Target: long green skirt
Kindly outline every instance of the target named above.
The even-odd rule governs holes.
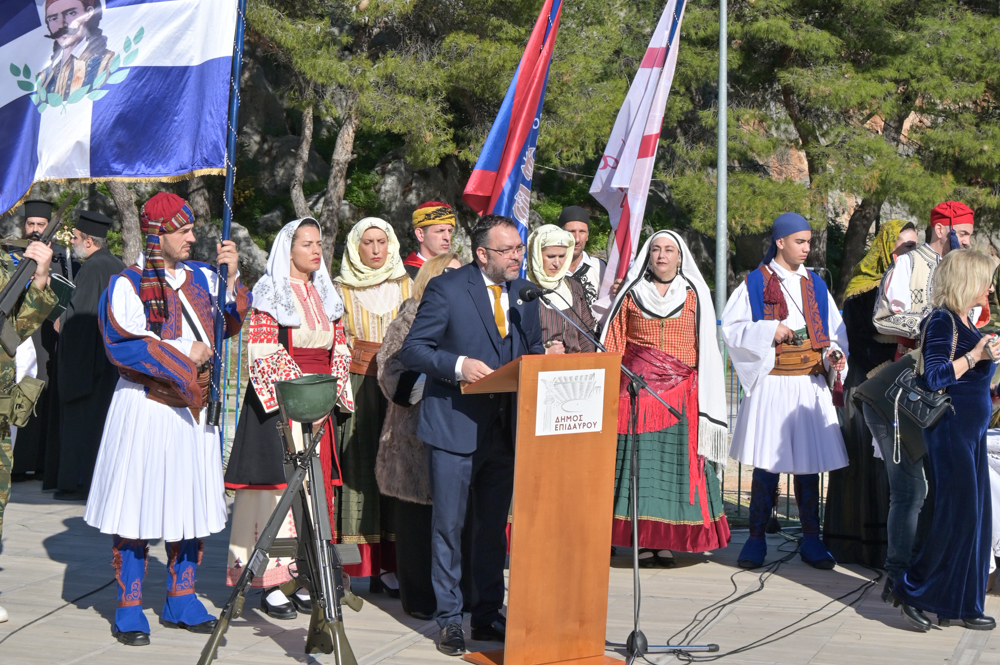
[[[396,569],[391,498],[380,495],[375,476],[375,464],[379,446],[379,441],[388,403],[378,386],[377,377],[351,373],[350,378],[355,400],[355,410],[342,425],[339,443],[339,456],[343,482],[338,503],[338,538],[340,543],[356,543],[361,551],[362,564],[345,567],[345,572],[356,577],[377,576],[382,569],[393,573]]]
[[[728,544],[730,536],[716,464],[705,459],[703,469],[704,507],[697,477],[693,495],[691,491],[691,471],[689,467],[689,451],[692,445],[689,435],[686,412],[679,423],[659,431],[636,434],[639,455],[638,488],[639,546],[643,548],[693,552],[702,552],[724,547]],[[632,547],[632,532],[630,516],[631,494],[629,477],[631,454],[630,435],[618,434],[612,545]]]

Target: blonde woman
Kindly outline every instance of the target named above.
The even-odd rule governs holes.
[[[382,501],[375,478],[375,464],[381,431],[388,404],[378,385],[376,356],[389,326],[396,317],[402,303],[410,297],[411,282],[403,265],[398,241],[392,227],[384,220],[369,217],[361,220],[349,232],[340,272],[334,283],[345,307],[343,321],[348,345],[351,350],[350,381],[355,399],[355,413],[344,423],[339,443],[343,485],[339,510],[338,536],[341,542],[359,544],[363,562],[346,570],[352,576],[371,577],[371,591],[377,592],[385,588],[390,596],[398,597],[398,585],[395,579],[394,535],[391,530],[391,503]]]
[[[991,551],[990,483],[986,447],[986,432],[991,412],[990,382],[1000,350],[1000,345],[978,331],[969,313],[976,307],[988,307],[993,267],[991,259],[973,250],[951,250],[939,264],[933,278],[932,311],[925,323],[919,364],[929,390],[947,389],[952,406],[935,426],[923,431],[931,472],[933,515],[930,531],[935,537],[927,539],[909,569],[896,582],[889,599],[895,605],[902,605],[902,613],[913,626],[924,632],[932,626],[924,612],[934,612],[942,624],[960,620],[971,630],[993,630],[996,620],[983,614]]]
[[[397,575],[403,610],[416,618],[429,620],[435,611],[436,603],[431,577],[431,524],[432,512],[430,482],[426,446],[416,435],[420,412],[419,406],[426,376],[408,369],[398,360],[398,352],[411,328],[424,291],[431,279],[462,266],[456,253],[443,253],[425,261],[419,269],[411,291],[412,297],[403,303],[396,318],[390,325],[378,354],[378,382],[389,403],[381,437],[375,471],[380,493],[395,500],[393,506]]]

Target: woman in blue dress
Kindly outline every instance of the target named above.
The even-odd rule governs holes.
[[[996,620],[983,614],[991,548],[991,501],[986,444],[986,432],[991,412],[990,382],[1000,347],[977,330],[969,313],[977,307],[988,307],[993,267],[991,259],[973,250],[952,250],[941,262],[934,275],[932,302],[935,308],[926,321],[922,345],[922,366],[927,385],[931,390],[947,389],[953,408],[933,427],[923,431],[930,465],[934,500],[931,533],[913,563],[893,590],[892,604],[902,606],[902,614],[917,630],[928,631],[932,624],[924,612],[936,613],[941,626],[960,621],[969,629],[993,630]]]

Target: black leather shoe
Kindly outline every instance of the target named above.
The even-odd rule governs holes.
[[[656,558],[655,553],[652,549],[641,548],[639,552],[639,566],[645,568],[649,568],[656,565]],[[644,554],[648,554],[648,556],[643,556]]]
[[[893,590],[893,583],[891,579],[887,577],[885,585],[881,594],[882,601],[888,603]]]
[[[996,622],[993,617],[983,616],[984,617],[979,617],[962,620],[966,628],[972,630],[993,630],[996,626]]]
[[[175,623],[160,620],[162,624],[167,627],[181,629],[198,634],[211,634],[214,630],[217,623],[217,619],[212,619],[202,623],[191,625],[181,622]]]
[[[505,618],[501,615],[492,622],[484,626],[476,627],[472,627],[472,639],[476,641],[492,641],[505,642],[505,633],[506,625]]]
[[[128,646],[145,646],[150,644],[149,634],[139,631],[129,631],[125,632],[119,631],[112,626],[112,634],[121,643]]]
[[[908,622],[921,632],[926,632],[931,629],[932,623],[922,611],[907,604],[897,597],[893,591],[889,595],[889,601],[892,605],[901,607],[901,613]]]
[[[289,598],[291,605],[298,611],[307,614],[311,613],[312,609],[312,604],[311,597],[304,599],[298,596],[297,593],[293,593]]]
[[[389,597],[395,599],[400,599],[400,593],[399,588],[393,588],[387,585],[382,579],[382,575],[379,576],[379,581],[382,586],[383,592]]]
[[[458,656],[464,654],[466,650],[465,646],[464,633],[461,624],[456,623],[454,624],[449,624],[440,630],[437,650],[446,655],[453,656]]]
[[[267,598],[271,590],[265,590],[261,597],[261,608],[265,614],[272,618],[280,620],[289,620],[297,618],[298,614],[295,607],[292,602],[287,602],[280,604],[272,604],[268,602]]]
[[[426,612],[414,610],[409,612],[409,615],[414,618],[419,620],[428,621],[433,618],[433,612]]]

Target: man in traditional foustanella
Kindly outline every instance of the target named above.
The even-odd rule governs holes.
[[[213,350],[225,340],[214,338],[216,313],[224,318],[223,339],[239,334],[252,300],[237,274],[238,252],[232,240],[217,245],[218,264],[228,266],[229,279],[223,283],[215,266],[190,260],[194,215],[186,201],[171,193],[159,193],[146,202],[141,211],[141,224],[147,243],[138,263],[113,277],[99,304],[99,318],[107,355],[121,372],[108,412],[84,519],[86,523],[112,536],[112,550],[119,600],[112,627],[113,636],[126,645],[149,645],[149,624],[141,606],[149,540],[164,540],[167,554],[167,596],[159,619],[164,625],[200,633],[212,633],[216,622],[195,594],[196,568],[201,559],[202,539],[225,528],[227,518],[218,427],[207,420]],[[218,312],[218,289],[225,287],[224,311]]]
[[[837,563],[819,537],[819,474],[847,466],[848,458],[827,378],[829,371],[845,371],[848,348],[846,330],[836,305],[823,280],[803,265],[810,251],[811,231],[808,221],[794,212],[779,215],[772,226],[772,242],[762,262],[731,295],[722,316],[722,335],[744,391],[730,449],[730,457],[753,468],[748,539],[737,560],[742,568],[756,568],[764,564],[767,548],[764,529],[776,503],[780,473],[794,474],[794,489],[802,528],[801,559],[816,568],[831,569]]]

